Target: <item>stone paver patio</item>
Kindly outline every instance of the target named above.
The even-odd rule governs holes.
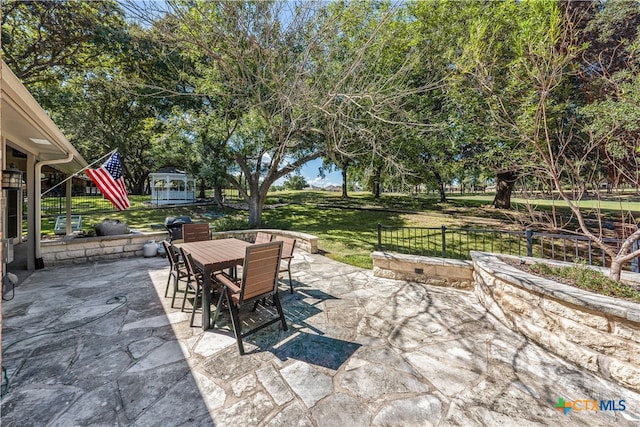
[[[502,326],[479,305],[472,293],[372,277],[372,272],[341,264],[319,255],[296,253],[293,268],[296,293],[292,295],[280,288],[289,328],[285,333],[276,324],[244,340],[248,355],[240,356],[229,328],[206,331],[189,326],[189,314],[169,307],[171,299],[163,297],[169,263],[163,258],[138,259],[45,269],[36,272],[17,288],[14,300],[3,302],[3,363],[9,379],[9,388],[1,403],[2,426],[345,426],[512,425],[516,426],[639,425],[640,395],[587,373],[549,353]],[[567,415],[555,408],[559,398],[567,400],[625,400],[626,411],[570,410]],[[219,327],[229,318],[223,313]],[[258,310],[264,316],[271,308]]]

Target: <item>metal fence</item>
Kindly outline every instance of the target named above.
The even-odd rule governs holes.
[[[82,193],[74,193],[71,198],[71,213],[86,215],[84,214],[113,212],[114,208],[111,202],[105,198],[97,189],[93,188],[94,191],[88,194]],[[43,216],[54,216],[66,214],[66,196],[59,191],[53,191],[44,195],[41,200],[41,210]],[[155,209],[159,206],[152,201],[150,195],[129,195],[129,199],[131,205],[130,209]],[[231,202],[240,201],[241,198],[237,189],[223,189],[223,200]],[[208,191],[207,195],[213,198],[213,191]]]
[[[96,195],[76,196],[72,196],[72,212],[76,213],[85,214],[91,212],[102,212],[110,210],[113,210],[113,206],[108,200],[103,198],[101,194]],[[41,203],[41,208],[43,215],[63,215],[66,211],[66,198],[63,196],[53,194],[42,196]]]
[[[514,231],[465,228],[449,228],[445,226],[432,228],[387,226],[377,224],[378,250],[417,255],[459,259],[470,259],[469,253],[474,250],[571,262],[583,261],[588,264],[609,267],[610,261],[604,251],[593,244],[591,240],[584,236],[535,232],[532,230]],[[617,250],[621,247],[622,239],[604,238],[604,242]],[[638,258],[625,265],[625,269],[640,272]]]

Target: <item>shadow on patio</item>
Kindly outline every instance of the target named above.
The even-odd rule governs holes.
[[[154,287],[154,278],[164,275],[166,260],[129,259],[108,263],[48,269],[36,272],[19,287],[13,300],[3,302],[3,366],[7,371],[8,384],[3,382],[7,392],[2,401],[2,425],[130,425],[174,425],[179,421],[210,419],[209,411],[224,402],[224,391],[212,382],[205,397],[201,392],[202,382],[183,354],[179,338],[190,332],[179,327],[175,330],[176,322],[184,323],[188,316],[179,312],[167,315]]]

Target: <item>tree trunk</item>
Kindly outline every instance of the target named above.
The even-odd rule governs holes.
[[[382,171],[381,167],[377,167],[379,168],[376,168],[375,173],[373,179],[373,188],[374,196],[375,198],[379,198],[381,194],[381,175]]]
[[[619,282],[620,280],[622,268],[622,262],[620,262],[616,257],[612,258],[610,267],[609,272],[609,278],[612,278],[611,279]]]
[[[139,195],[143,195],[144,193],[145,186],[146,182],[146,177],[144,176],[140,176],[139,178],[135,180],[133,186],[128,188],[128,191],[132,194]]]
[[[518,177],[518,174],[514,171],[507,171],[497,173],[497,183],[496,194],[493,203],[494,208],[501,209],[510,209],[510,201],[513,188]]]
[[[205,188],[205,184],[204,180],[201,180],[199,183],[199,198],[203,199],[206,197]]]
[[[262,224],[262,212],[264,204],[264,197],[261,197],[258,191],[251,191],[249,198],[248,204],[249,210],[249,226],[252,228],[259,228]]]
[[[222,206],[223,202],[222,191],[222,186],[220,185],[215,185],[214,188],[214,201],[217,205]]]
[[[347,167],[345,164],[342,169],[342,198],[348,198],[347,187]]]
[[[435,171],[434,170],[434,175],[436,179],[440,196],[440,202],[442,203],[447,202],[446,196],[445,185],[439,172]]]

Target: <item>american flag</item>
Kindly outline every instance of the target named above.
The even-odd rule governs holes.
[[[124,181],[122,164],[118,152],[114,152],[106,162],[99,169],[87,169],[87,173],[100,191],[117,209],[121,211],[127,209],[130,205],[127,192]]]

